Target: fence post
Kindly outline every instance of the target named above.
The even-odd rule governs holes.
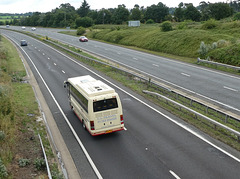
[[[225,123],[227,123],[228,119],[228,115],[226,115],[225,118]]]

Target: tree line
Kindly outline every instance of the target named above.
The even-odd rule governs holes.
[[[121,24],[125,23],[129,20],[138,20],[142,23],[160,23],[164,21],[175,21],[179,22],[187,20],[198,21],[205,21],[210,19],[214,19],[218,20],[232,16],[236,12],[240,12],[240,0],[231,1],[230,3],[225,3],[221,2],[217,3],[212,3],[203,1],[195,8],[192,3],[185,3],[181,2],[178,6],[174,8],[170,8],[165,5],[161,2],[156,5],[154,4],[145,8],[137,4],[131,9],[127,9],[124,4],[120,5],[116,8],[103,9],[97,10],[92,10],[86,0],[84,0],[80,7],[76,9],[68,3],[62,4],[57,8],[48,13],[34,12],[28,16],[23,16],[19,19],[11,19],[10,21],[6,21],[6,24],[13,25],[35,26],[50,27],[66,27],[77,28],[81,26],[84,27],[89,27],[95,24]]]

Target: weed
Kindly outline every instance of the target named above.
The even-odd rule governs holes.
[[[4,131],[0,131],[0,141],[4,140],[5,139],[5,135]]]
[[[1,159],[0,160],[0,178],[5,178],[9,175],[8,174],[7,170]]]
[[[30,160],[28,159],[21,159],[23,158],[19,159],[19,165],[20,167],[24,167],[30,164]]]
[[[42,158],[37,158],[34,162],[34,164],[37,170],[44,170],[46,168],[46,164],[44,159]]]

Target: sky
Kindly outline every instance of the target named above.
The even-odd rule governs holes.
[[[16,13],[37,12],[48,12],[58,7],[62,4],[68,3],[72,6],[74,6],[76,10],[77,9],[82,5],[83,0],[0,0],[0,13]],[[199,3],[204,0],[141,0],[143,1],[135,0],[86,0],[92,10],[106,8],[104,9],[113,8],[117,8],[118,6],[119,5],[124,4],[127,8],[131,9],[133,8],[135,4],[137,4],[141,7],[142,6],[146,7],[150,6],[154,4],[157,5],[160,1],[168,7],[177,7],[180,2],[187,3],[192,3],[195,7],[199,5]],[[205,2],[209,2],[213,3],[218,2],[227,2],[227,0],[205,0]]]

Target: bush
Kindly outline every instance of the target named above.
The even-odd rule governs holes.
[[[240,12],[236,13],[233,17],[233,20],[240,20]]]
[[[172,30],[172,26],[171,22],[167,21],[166,21],[162,23],[161,28],[163,32],[170,31]]]
[[[42,170],[46,168],[46,164],[44,159],[42,158],[39,159],[38,157],[34,162],[34,164],[37,169],[38,170]]]
[[[78,27],[77,31],[77,35],[84,35],[82,34],[86,33],[86,29],[83,27]]]
[[[89,17],[83,17],[81,18],[77,18],[75,22],[77,27],[81,26],[86,28],[87,27],[91,27],[93,24],[93,19]]]
[[[19,159],[19,165],[20,167],[24,167],[30,164],[30,160],[28,159]]]
[[[7,170],[3,163],[1,159],[0,160],[0,178],[6,178],[8,175]]]
[[[5,133],[2,131],[0,131],[0,141],[5,139]]]
[[[187,27],[187,26],[186,22],[182,22],[178,24],[180,25],[177,26],[177,28],[183,30],[181,29],[186,29]]]
[[[201,58],[205,58],[207,53],[208,53],[209,49],[208,45],[204,45],[206,44],[202,41],[200,45],[200,47],[198,51],[199,53]]]
[[[217,26],[217,22],[213,19],[211,19],[207,21],[202,25],[202,29],[208,30],[206,29],[212,29],[216,27]]]
[[[240,66],[240,44],[238,45],[235,44],[233,45],[221,48],[218,48],[208,53],[209,57],[213,60],[220,63],[223,63],[236,66]]]
[[[146,24],[154,24],[154,20],[150,19],[149,18],[146,22]]]

